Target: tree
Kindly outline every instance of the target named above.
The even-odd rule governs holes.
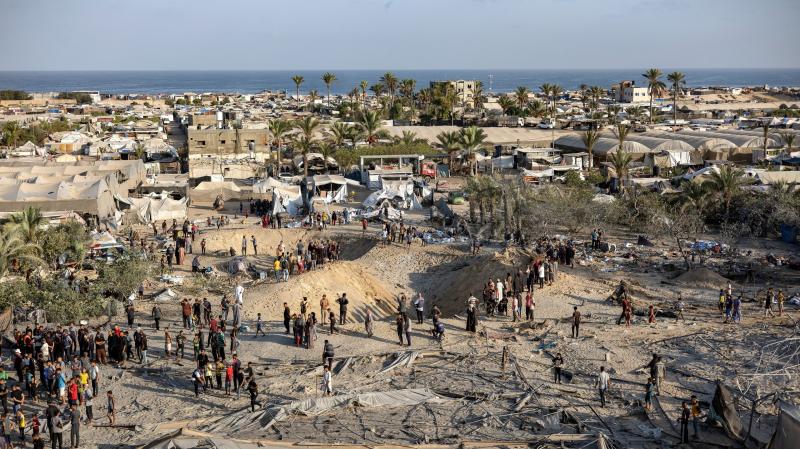
[[[3,125],[3,139],[7,146],[12,148],[16,148],[20,136],[22,131],[17,121],[9,121]]]
[[[41,250],[37,244],[24,242],[22,235],[14,229],[2,228],[0,231],[0,279],[4,277],[12,268],[16,268],[22,263],[35,266],[43,262],[38,256]]]
[[[44,218],[38,208],[28,206],[22,211],[12,214],[9,218],[9,225],[14,231],[18,232],[24,243],[39,244],[39,239],[43,232],[41,228],[44,223]]]
[[[638,106],[629,106],[625,111],[628,116],[629,117],[633,119],[634,123],[638,122],[641,118],[644,112],[642,107]]]
[[[649,105],[649,123],[653,122],[653,99],[656,95],[661,96],[666,89],[666,84],[660,79],[663,74],[658,68],[650,68],[642,76],[648,81]]]
[[[366,110],[367,104],[366,102],[367,96],[366,92],[369,85],[369,84],[366,80],[362,80],[361,82],[360,80],[359,86],[361,91],[364,104],[364,107]]]
[[[381,120],[376,111],[365,111],[360,114],[358,125],[360,127],[367,142],[371,146],[377,142],[377,140],[385,136],[385,132],[381,132]]]
[[[33,97],[28,93],[24,91],[16,90],[0,90],[0,100],[29,100]]]
[[[529,103],[528,108],[528,114],[533,117],[540,117],[546,114],[547,109],[544,103],[538,99],[534,99],[533,101]]]
[[[327,72],[322,75],[322,79],[325,85],[326,85],[327,93],[327,101],[329,108],[330,106],[330,92],[331,86],[337,79],[337,78],[334,73],[329,72]]]
[[[395,93],[397,89],[398,85],[398,79],[390,72],[386,72],[380,79],[380,83],[385,87],[388,92],[390,96],[390,101],[392,106],[394,106]]]
[[[146,155],[146,151],[145,146],[141,143],[136,143],[134,147],[134,152],[133,152],[136,158],[143,161]]]
[[[281,150],[285,143],[286,137],[293,127],[289,121],[281,119],[274,119],[269,122],[268,126],[268,130],[272,138],[272,145],[277,151],[277,156],[275,162],[275,170],[272,174],[277,175],[281,157]]]
[[[348,138],[350,131],[350,126],[340,121],[336,121],[338,122],[334,122],[328,130],[328,135],[332,143],[337,147],[341,147]]]
[[[529,95],[530,91],[527,87],[523,86],[519,86],[516,90],[514,95],[517,106],[522,113],[528,104],[529,100]]]
[[[323,141],[318,144],[318,148],[320,152],[323,156],[325,160],[325,173],[328,174],[330,170],[327,161],[328,157],[332,157],[338,148],[336,144],[330,141]]]
[[[559,97],[563,91],[562,87],[558,85],[551,85],[551,91],[550,91],[552,98],[552,110],[553,116],[554,121],[557,116],[557,101]]]
[[[707,183],[692,181],[682,183],[682,191],[679,198],[681,210],[693,209],[703,214],[705,213],[709,191]]]
[[[295,140],[295,146],[299,148],[303,156],[304,176],[308,177],[308,165],[307,154],[311,151],[315,144],[315,138],[314,133],[320,125],[320,123],[315,117],[308,116],[294,123],[294,127],[301,132],[298,139]]]
[[[770,120],[768,119],[763,120],[761,125],[762,133],[762,148],[764,152],[765,159],[767,155],[767,150],[770,139],[771,131]]]
[[[304,82],[304,77],[300,75],[296,75],[291,77],[292,81],[295,83],[296,87],[296,96],[298,102],[300,98],[299,90],[300,92],[300,87]]]
[[[783,132],[778,134],[779,135],[783,143],[786,147],[784,150],[784,152],[787,156],[791,154],[795,140],[797,136],[796,134],[789,132]]]
[[[470,171],[473,176],[477,174],[477,158],[475,153],[482,148],[487,136],[484,130],[475,126],[471,126],[460,130],[459,141],[461,148],[467,156],[470,161],[471,167]]]
[[[623,194],[625,191],[623,180],[628,178],[629,171],[629,167],[632,161],[632,157],[629,153],[625,152],[621,144],[616,151],[611,156],[610,161],[614,169],[617,178],[620,184],[620,190]]]
[[[599,131],[595,130],[588,130],[583,133],[581,137],[584,144],[587,150],[589,161],[589,169],[591,170],[593,166],[593,148],[596,143],[600,137]]]
[[[741,186],[745,185],[747,181],[742,170],[726,164],[721,167],[718,171],[713,172],[707,181],[709,184],[709,190],[721,199],[725,208],[725,214],[726,220],[729,216],[731,202],[735,196],[739,194]]]
[[[499,98],[498,101],[499,106],[502,108],[504,115],[512,115],[513,110],[516,108],[515,103],[510,97],[504,95]]]
[[[319,92],[315,89],[311,89],[313,90],[310,90],[308,95],[309,101],[309,110],[314,111],[315,109],[315,105],[316,101],[319,97]]]
[[[459,133],[455,131],[443,131],[436,136],[439,145],[448,155],[448,164],[452,173],[454,170],[454,155],[460,148]]]
[[[667,75],[667,79],[671,84],[672,88],[673,104],[673,126],[676,126],[677,122],[677,100],[681,90],[681,86],[685,84],[685,75],[681,72],[676,71]]]
[[[476,81],[473,91],[473,106],[477,111],[482,111],[483,105],[486,101],[486,97],[483,90],[483,83],[480,81]]]
[[[416,133],[412,132],[413,131],[404,130],[401,135],[395,139],[396,143],[403,145],[413,145],[419,143],[424,143],[425,140],[417,137]]]

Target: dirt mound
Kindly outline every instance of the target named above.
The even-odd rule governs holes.
[[[466,256],[452,263],[434,268],[426,274],[435,279],[434,302],[438,304],[445,316],[462,313],[466,306],[467,298],[473,295],[481,299],[483,289],[489,278],[495,280],[500,279],[504,281],[508,273],[514,274],[519,268],[523,268],[530,260],[530,256],[515,248],[504,251],[476,256]]]
[[[363,323],[363,317],[367,308],[371,309],[375,317],[385,317],[395,310],[395,293],[357,262],[339,261],[310,272],[290,277],[288,282],[261,284],[251,288],[246,293],[245,318],[254,319],[257,313],[261,313],[263,318],[270,320],[281,320],[283,315],[283,302],[287,302],[293,313],[299,311],[302,298],[307,296],[310,306],[310,310],[319,314],[319,302],[323,294],[327,295],[333,309],[338,317],[338,305],[334,301],[342,293],[346,293],[349,300],[348,314],[351,320]]]
[[[718,289],[726,287],[730,280],[707,268],[703,267],[700,267],[689,270],[674,278],[674,282],[688,286],[694,286],[704,288],[709,288]]]
[[[322,235],[318,231],[301,228],[265,229],[259,226],[245,226],[231,225],[220,229],[201,227],[199,236],[194,245],[199,248],[200,240],[205,239],[207,252],[211,254],[218,252],[227,253],[231,246],[238,253],[241,249],[242,236],[246,236],[248,244],[248,251],[252,251],[251,237],[256,236],[260,254],[274,255],[278,245],[282,240],[288,249],[293,250],[300,239],[306,244],[309,239],[320,238],[327,238],[329,235]]]

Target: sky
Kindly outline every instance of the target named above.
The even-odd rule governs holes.
[[[223,0],[0,0],[0,70],[165,70],[440,69],[612,69],[642,67],[721,68],[800,68],[800,26],[800,0]]]

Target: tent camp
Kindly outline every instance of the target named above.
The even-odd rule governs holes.
[[[348,186],[360,186],[359,182],[345,178],[339,175],[315,175],[313,178],[313,185],[314,199],[320,199],[325,203],[337,203],[346,201],[348,193]]]
[[[43,211],[72,211],[104,218],[113,216],[116,209],[112,193],[105,181],[101,179],[93,182],[80,183],[63,181],[54,183],[48,183],[34,184],[30,183],[8,184],[0,184],[0,211],[16,212],[30,205]]]
[[[283,213],[287,213],[292,216],[298,215],[303,207],[303,201],[300,186],[286,186],[272,189],[272,200],[273,214]]]
[[[131,222],[138,223],[152,223],[158,221],[170,220],[174,219],[179,220],[186,218],[188,202],[187,198],[183,198],[179,200],[172,199],[167,194],[137,198],[128,198],[127,200],[130,205],[130,211],[128,217]]]
[[[414,192],[414,184],[412,180],[400,181],[389,181],[383,180],[381,189],[371,194],[363,201],[362,205],[366,208],[380,208],[384,201],[389,201],[396,207],[407,209],[417,209],[422,207]]]
[[[214,201],[220,194],[224,200],[237,199],[241,199],[243,196],[242,189],[233,182],[231,181],[221,181],[217,182],[211,181],[204,181],[199,184],[189,192],[189,196],[193,201],[208,202]]]

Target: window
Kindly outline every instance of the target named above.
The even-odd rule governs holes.
[[[206,141],[203,140],[199,140],[198,142],[197,140],[197,144],[201,146],[205,146],[206,145]]]
[[[221,140],[220,142],[222,145],[226,144],[226,140]]]

